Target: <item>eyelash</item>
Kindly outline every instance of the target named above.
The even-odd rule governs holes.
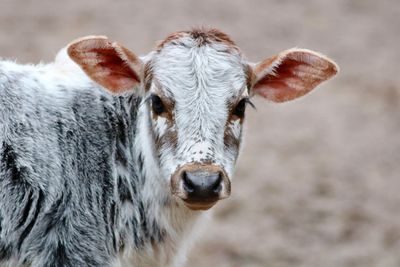
[[[233,110],[233,114],[239,117],[239,118],[243,118],[245,113],[245,110],[248,103],[252,108],[255,108],[254,104],[251,102],[249,98],[242,98],[237,104]]]
[[[246,97],[245,99],[247,104],[248,104],[254,109],[256,109],[256,105],[255,107],[254,103],[252,103],[250,99]]]

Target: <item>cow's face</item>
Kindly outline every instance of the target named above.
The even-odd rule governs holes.
[[[181,33],[169,38],[167,43],[160,45],[159,49],[149,56],[149,60],[145,65],[145,89],[149,107],[156,151],[164,178],[170,180],[172,193],[185,201],[189,207],[203,209],[212,206],[217,200],[228,197],[230,193],[230,182],[242,139],[242,127],[244,120],[246,106],[249,102],[249,87],[248,66],[243,60],[238,50],[229,44],[208,41],[200,37],[196,38],[189,34]]]
[[[162,178],[170,184],[171,193],[191,209],[209,209],[219,200],[229,196],[231,189],[231,179],[240,148],[246,107],[251,105],[250,98],[254,93],[276,102],[281,102],[293,99],[306,94],[318,84],[335,74],[337,70],[336,65],[325,57],[310,51],[301,49],[289,50],[254,65],[244,60],[239,50],[226,35],[216,30],[202,31],[195,31],[175,33],[164,40],[157,49],[141,60],[125,48],[102,37],[93,37],[82,39],[69,46],[69,54],[93,80],[114,92],[120,92],[140,84],[144,98],[144,106],[148,115],[156,158],[159,164]]]

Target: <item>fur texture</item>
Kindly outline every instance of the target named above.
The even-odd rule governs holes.
[[[255,76],[251,63],[247,63],[228,36],[216,30],[175,33],[168,37],[152,52],[140,59],[126,49],[113,42],[98,55],[86,50],[88,46],[76,46],[85,73],[68,57],[65,50],[61,51],[53,64],[36,66],[22,65],[7,61],[0,61],[0,265],[17,267],[135,266],[182,266],[192,237],[209,213],[194,211],[186,207],[182,201],[171,193],[171,176],[184,164],[200,164],[218,166],[231,180],[240,148],[245,106],[251,93],[251,87],[257,78],[267,84],[266,78]],[[98,82],[112,91],[131,86],[132,78],[122,75],[131,72],[134,80],[142,80],[140,87],[117,96],[112,95],[85,76],[101,77]],[[270,75],[279,78],[279,73],[269,73],[285,60],[280,56],[263,62],[258,68],[258,75]],[[167,110],[161,114],[154,113],[153,95],[159,95]],[[111,73],[114,80],[108,79],[107,60],[114,56],[114,49],[121,58],[111,62],[115,72]],[[290,72],[286,69],[299,67],[295,57],[285,69],[286,79],[303,72]],[[108,39],[102,37],[91,43],[89,37],[89,48]],[[309,75],[309,85],[315,86],[314,77]],[[329,76],[318,75],[318,83]],[[138,73],[142,62],[144,74]],[[269,90],[273,85],[269,84],[262,89]]]
[[[233,160],[238,152],[227,151],[229,157],[225,158],[223,146],[224,121],[228,115],[225,106],[224,88],[232,88],[229,98],[244,92],[245,77],[231,77],[229,64],[232,59],[217,45],[216,49],[208,47],[198,47],[189,55],[175,47],[151,57],[154,70],[165,88],[171,88],[171,80],[163,76],[162,69],[168,60],[175,60],[175,67],[180,67],[181,62],[190,60],[191,65],[174,71],[184,71],[181,80],[180,91],[165,90],[178,106],[175,113],[187,114],[191,105],[195,104],[193,118],[174,117],[174,128],[179,134],[176,149],[172,149],[169,142],[163,143],[159,150],[155,150],[155,136],[163,137],[171,128],[163,116],[154,121],[146,96],[150,95],[155,86],[143,97],[132,92],[121,96],[113,96],[88,79],[81,70],[68,59],[62,50],[55,64],[31,66],[4,61],[0,63],[0,172],[0,218],[0,261],[15,266],[178,266],[183,264],[194,226],[207,216],[207,212],[194,212],[172,197],[169,188],[169,176],[179,165],[187,162],[212,160],[221,164],[230,161],[229,172],[233,171]],[[208,109],[223,111],[214,118],[209,117]],[[208,63],[203,60],[212,61],[216,69],[205,69]],[[199,125],[188,131],[185,126],[189,123]],[[188,39],[183,41],[195,47],[193,40]],[[228,75],[222,85],[219,80],[223,75]]]

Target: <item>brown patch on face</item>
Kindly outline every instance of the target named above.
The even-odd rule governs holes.
[[[240,146],[241,138],[236,138],[234,134],[231,129],[230,125],[234,123],[234,121],[239,120],[239,125],[243,125],[244,120],[244,116],[241,117],[235,114],[234,111],[239,102],[243,100],[242,99],[238,99],[240,100],[238,101],[233,102],[228,105],[228,109],[229,115],[225,126],[224,137],[224,144],[226,148],[232,149],[238,151]]]
[[[214,28],[210,29],[194,29],[190,32],[189,33],[193,39],[197,39],[199,42],[199,46],[204,45],[210,43],[210,42],[223,43],[229,46],[236,47],[236,45],[230,37],[226,34]]]
[[[246,80],[246,87],[249,97],[251,94],[251,90],[256,80],[256,77],[252,67],[251,66],[247,64],[243,64],[243,69],[245,74]],[[238,104],[244,98],[240,98],[228,103],[228,110],[229,116],[227,122],[228,123],[229,123],[235,120],[240,120],[240,124],[243,124],[244,116],[243,117],[237,116],[234,112],[235,109]]]
[[[143,83],[144,91],[147,92],[150,90],[151,84],[153,79],[153,75],[152,62],[150,61],[145,64],[144,63],[143,72]]]
[[[163,40],[158,43],[156,47],[156,50],[159,51],[167,44],[168,44],[185,36],[189,32],[185,31],[177,31],[179,32],[175,32],[169,35]]]
[[[155,147],[159,154],[160,157],[160,152],[163,147],[168,146],[174,150],[176,150],[177,146],[178,139],[176,131],[171,129],[171,126],[173,125],[168,124],[168,128],[166,132],[161,136],[157,135],[155,137]]]
[[[239,103],[239,102],[243,100],[243,98],[240,98],[235,101],[230,103],[228,103],[228,112],[229,116],[228,117],[227,124],[232,122],[236,120],[239,120],[240,124],[242,124],[244,119],[244,116],[242,117],[239,116],[234,113],[235,109]]]
[[[159,114],[155,114],[152,110],[152,116],[155,121],[160,116],[166,118],[168,122],[173,123],[174,119],[174,110],[175,104],[174,100],[167,96],[166,95],[161,88],[161,86],[159,82],[155,79],[153,81],[155,85],[156,91],[156,95],[160,98],[165,109],[164,113]]]
[[[158,151],[160,157],[160,151],[164,146],[168,145],[174,149],[176,149],[177,145],[177,135],[176,130],[172,129],[175,123],[174,116],[174,110],[175,102],[167,96],[165,94],[161,88],[161,86],[157,80],[152,78],[152,74],[151,67],[146,67],[147,63],[144,70],[145,72],[145,79],[152,79],[154,83],[155,87],[155,95],[161,99],[162,104],[164,108],[164,112],[158,114],[153,111],[152,104],[152,100],[150,100],[148,104],[150,109],[153,128],[156,124],[160,117],[166,118],[167,128],[164,133],[159,133],[154,130],[153,129],[156,150]],[[145,82],[145,86],[147,83],[147,87],[145,90],[150,91],[151,81]]]
[[[240,50],[229,36],[217,29],[213,28],[209,29],[200,28],[196,28],[190,31],[181,31],[173,33],[169,35],[156,46],[156,50],[158,51],[162,50],[165,46],[174,42],[184,37],[190,37],[196,41],[198,46],[203,46],[212,43],[221,43],[227,45],[230,49],[234,50],[240,54]]]
[[[224,135],[224,143],[225,147],[230,149],[238,151],[239,150],[240,142],[241,140],[235,137],[229,125],[231,122],[229,119],[225,128]],[[240,124],[242,124],[242,121],[240,121]]]

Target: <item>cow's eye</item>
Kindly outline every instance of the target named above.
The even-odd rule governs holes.
[[[245,98],[241,100],[240,100],[236,106],[233,111],[233,114],[241,118],[244,117],[246,106],[246,104],[248,100],[249,99]]]
[[[246,106],[248,103],[251,107],[255,108],[254,104],[246,97],[239,101],[233,111],[233,115],[240,117],[238,118],[243,118],[245,113]]]
[[[151,104],[153,112],[157,115],[159,115],[165,111],[165,107],[160,97],[154,94],[152,95],[151,96]]]

